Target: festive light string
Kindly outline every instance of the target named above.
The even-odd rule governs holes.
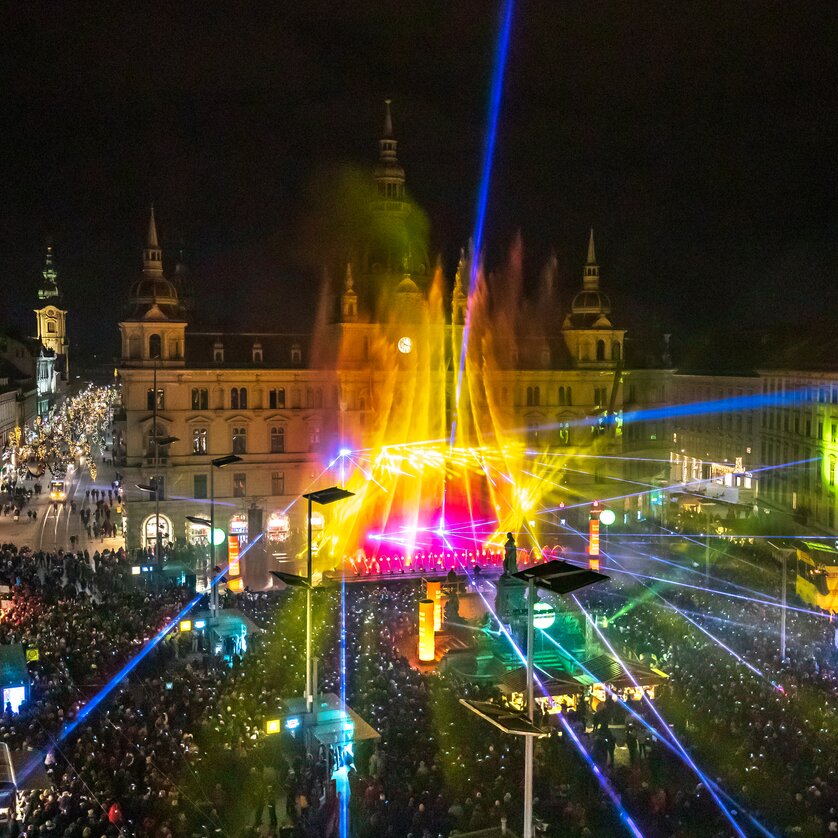
[[[644,701],[661,724],[663,730],[670,738],[677,749],[681,752],[683,759],[705,785],[719,808],[731,825],[736,833],[743,838],[747,838],[746,834],[736,820],[719,795],[713,788],[709,779],[689,754],[646,693],[640,686],[634,675],[614,649],[592,617],[583,606],[575,594],[570,595],[612,656],[617,661],[636,689],[640,690]]]

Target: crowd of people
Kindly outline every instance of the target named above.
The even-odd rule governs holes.
[[[194,638],[172,631],[96,711],[80,721],[87,702],[179,609],[190,594],[182,588],[151,590],[137,585],[122,552],[37,553],[5,544],[0,550],[0,584],[11,588],[0,624],[0,642],[39,649],[38,659],[30,662],[31,693],[17,711],[8,706],[0,719],[0,740],[44,765],[49,782],[23,792],[9,834],[32,836],[278,836],[282,827],[296,838],[336,835],[340,815],[335,775],[348,775],[348,805],[353,837],[436,838],[503,824],[518,831],[523,808],[522,745],[466,711],[458,699],[500,697],[494,687],[475,685],[410,661],[421,585],[413,580],[329,588],[315,596],[315,634],[320,690],[340,695],[379,735],[340,754],[325,746],[307,754],[299,733],[268,734],[268,722],[287,713],[287,697],[302,694],[305,599],[293,590],[227,596],[258,629],[245,655],[228,661],[196,651]],[[777,608],[687,588],[650,592],[614,573],[611,584],[580,595],[586,608],[611,618],[605,631],[615,647],[660,667],[670,676],[654,703],[709,776],[731,794],[744,834],[757,834],[752,816],[777,835],[827,836],[838,831],[838,777],[832,756],[838,724],[834,635],[830,622],[814,614],[788,613],[788,657],[778,659]],[[629,703],[653,727],[651,731],[613,700],[595,709],[583,703],[542,720],[551,734],[536,744],[535,814],[548,836],[622,835],[626,830],[619,811],[603,787],[606,783],[645,837],[727,836],[731,829],[704,781],[667,747],[668,733],[641,702]]]

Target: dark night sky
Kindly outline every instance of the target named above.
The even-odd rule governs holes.
[[[218,318],[233,298],[250,320],[281,329],[291,313],[310,316],[318,255],[299,246],[317,204],[310,187],[324,168],[336,164],[373,165],[384,96],[394,97],[394,118],[409,187],[432,221],[432,247],[450,266],[471,231],[497,22],[495,4],[473,0],[307,3],[18,4],[4,22],[0,94],[0,269],[4,320],[26,332],[45,237],[52,234],[78,348],[109,353],[116,344],[116,316],[139,266],[149,200],[154,200],[168,256],[183,236],[205,316]],[[551,247],[558,253],[564,300],[579,283],[587,227],[596,227],[605,288],[615,297],[621,322],[673,329],[676,333],[836,314],[838,155],[838,25],[833,3],[581,2],[518,0],[506,79],[487,234],[489,261],[502,259],[511,236],[522,230],[533,284]]]

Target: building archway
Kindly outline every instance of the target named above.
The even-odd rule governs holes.
[[[154,548],[157,540],[157,535],[155,525],[155,514],[151,513],[144,521],[141,529],[142,534],[143,544],[145,548]],[[165,545],[171,542],[172,532],[172,520],[162,512],[159,516],[159,524],[162,544]]]

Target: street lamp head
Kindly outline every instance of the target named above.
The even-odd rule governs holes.
[[[151,493],[155,493],[157,489],[153,486],[145,484],[135,484],[136,488],[144,492]]]
[[[210,520],[202,517],[196,516],[185,516],[185,519],[190,522],[201,526],[210,527],[212,525]]]
[[[242,458],[234,454],[231,454],[211,460],[211,465],[216,468],[219,468],[242,461]]]
[[[151,443],[160,446],[166,446],[179,441],[179,438],[174,436],[164,436],[160,437],[149,437]]]
[[[599,582],[606,581],[610,578],[594,571],[574,565],[564,561],[555,560],[535,565],[512,574],[512,576],[526,583],[532,582],[536,588],[542,588],[559,595],[563,595]]]
[[[335,486],[302,495],[304,498],[320,505],[326,505],[354,496],[355,493]]]

